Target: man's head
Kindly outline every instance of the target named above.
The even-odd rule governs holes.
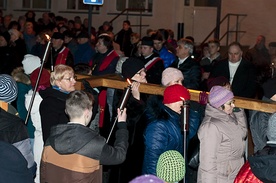
[[[75,119],[83,119],[83,121],[73,121],[76,122],[83,122],[82,124],[86,126],[90,122],[92,115],[92,108],[94,100],[93,96],[89,93],[82,91],[76,91],[78,90],[71,92],[68,96],[66,100],[66,106],[65,110],[67,115],[69,116],[70,120],[71,121]]]
[[[122,76],[126,79],[128,78],[141,83],[145,83],[147,82],[146,78],[146,74],[144,66],[144,64],[140,59],[132,57],[129,57],[122,65]]]
[[[144,57],[146,57],[150,56],[153,52],[154,48],[153,49],[154,44],[152,39],[153,38],[149,37],[146,36],[142,38],[141,43],[141,52]]]
[[[190,39],[183,38],[181,39],[177,42],[177,46],[176,51],[177,51],[176,55],[181,59],[183,59],[191,55],[192,55],[193,51],[194,44],[193,43]]]
[[[211,39],[213,40],[209,40],[208,43],[208,47],[209,53],[211,56],[215,55],[219,52],[220,48],[220,44],[219,40],[215,39]]]
[[[242,53],[243,55],[242,48],[241,44],[237,42],[234,42],[230,44],[228,48],[228,58],[230,62],[235,63],[239,62],[242,58]]]
[[[62,33],[56,32],[53,34],[51,41],[52,39],[52,47],[55,49],[59,49],[63,46],[64,40],[64,35]]]
[[[88,42],[89,40],[89,34],[87,32],[81,31],[77,36],[77,42],[80,44],[84,44]]]
[[[160,51],[162,48],[165,41],[163,38],[162,33],[161,35],[158,31],[157,33],[152,34],[152,36],[151,36],[153,40],[154,44],[154,48],[158,51]]]
[[[7,32],[0,33],[0,47],[3,47],[8,46],[10,39],[10,34],[6,31]]]
[[[266,42],[265,36],[261,35],[259,35],[256,40],[256,47],[259,49],[261,49],[265,47],[265,40]]]
[[[98,40],[96,44],[96,50],[100,53],[102,54],[107,52],[109,49],[113,49],[113,43],[112,38],[108,35],[100,35],[98,38]]]
[[[123,28],[126,32],[130,27],[130,21],[129,20],[125,20],[123,23]]]

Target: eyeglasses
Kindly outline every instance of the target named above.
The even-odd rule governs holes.
[[[235,100],[232,100],[226,103],[224,104],[228,105],[231,105],[235,103]]]
[[[77,76],[75,74],[73,77],[65,78],[63,78],[64,80],[71,81],[71,82],[75,80],[77,80]]]

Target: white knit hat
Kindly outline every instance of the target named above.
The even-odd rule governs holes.
[[[26,54],[24,57],[23,62],[22,60],[23,67],[25,74],[29,74],[28,75],[30,74],[36,69],[41,66],[41,62],[40,58],[31,54]]]
[[[166,68],[162,73],[162,78],[161,82],[163,86],[167,86],[171,81],[175,81],[179,79],[182,79],[183,81],[184,77],[181,71],[178,69],[170,67]]]

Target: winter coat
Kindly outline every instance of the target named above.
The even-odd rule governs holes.
[[[268,183],[272,183],[276,182],[276,169],[275,165],[276,161],[276,142],[274,141],[268,141],[266,146],[261,150],[256,153],[252,156],[249,157],[247,162],[243,166],[240,171],[235,180],[235,183],[243,183],[247,181],[249,183],[263,183],[261,182]]]
[[[88,43],[90,42],[87,42],[83,44],[79,44],[76,51],[74,55],[74,65],[81,63],[89,64],[89,63],[92,59],[92,58],[95,54],[96,53],[94,48],[92,48],[90,44]]]
[[[254,152],[258,152],[256,151],[261,150],[266,146],[267,138],[267,134],[268,120],[271,115],[271,113],[267,113],[259,111],[250,111],[249,125],[254,145]]]
[[[111,74],[115,73],[116,69],[116,66],[119,59],[119,55],[112,49],[111,49],[106,52],[107,53],[102,54],[98,52],[95,54],[92,60],[92,75],[98,76],[107,74]]]
[[[160,49],[159,54],[160,58],[164,61],[164,67],[166,68],[168,67],[175,61],[176,57],[176,56],[165,47],[163,46],[161,50]]]
[[[35,161],[37,165],[37,169],[36,173],[35,182],[39,182],[40,178],[40,165],[41,157],[43,149],[44,142],[43,141],[42,134],[41,119],[39,111],[39,107],[42,100],[42,99],[38,92],[37,91],[34,100],[29,119],[30,117],[33,125],[35,129],[34,134],[34,142],[33,146],[34,160]],[[25,96],[25,105],[28,110],[30,103],[33,94],[33,90],[30,90]]]
[[[28,106],[26,109],[25,104],[25,95],[32,87],[33,86],[29,85],[19,82],[17,82],[18,90],[18,94],[16,102],[17,106],[17,110],[21,119],[25,121],[27,114]],[[34,139],[34,133],[35,129],[32,123],[32,122],[31,118],[28,118],[27,126],[28,134],[31,139]]]
[[[146,78],[148,83],[157,84],[161,84],[162,74],[162,73],[165,68],[164,67],[164,62],[159,56],[157,53],[153,53],[153,54],[146,58],[142,57],[139,58],[144,62],[146,70]],[[148,63],[152,61],[153,64],[150,64]],[[156,63],[155,61],[156,59]]]
[[[15,146],[22,154],[25,158],[28,164],[28,167],[33,174],[34,176],[36,169],[36,165],[34,161],[34,157],[32,151],[31,145],[26,126],[24,125],[24,121],[23,121],[18,117],[11,113],[7,112],[1,108],[0,109],[0,122],[1,120],[0,127],[0,140],[3,141],[7,142]]]
[[[197,179],[198,183],[228,183],[233,182],[240,169],[244,163],[245,140],[247,133],[247,127],[246,116],[243,110],[238,111],[240,112],[235,112],[231,115],[227,114],[223,111],[213,107],[207,104],[204,118],[200,127],[198,131],[198,137],[200,141],[200,162],[199,166]]]
[[[45,142],[49,136],[51,127],[56,125],[59,124],[63,124],[68,122],[69,120],[68,116],[65,113],[65,102],[67,95],[67,94],[52,88],[48,88],[44,90],[41,90],[39,93],[43,100],[42,101],[39,107],[39,111],[41,116],[41,123],[42,127],[43,141]]]
[[[145,149],[143,165],[143,174],[151,174],[156,175],[156,168],[158,159],[161,154],[166,151],[171,150],[175,150],[183,154],[183,136],[181,133],[180,119],[180,115],[164,105],[159,103],[151,103],[147,108],[146,112],[148,117],[148,121],[149,123],[144,133],[144,139]]]
[[[199,63],[190,57],[188,57],[183,63],[178,66],[179,60],[178,58],[175,60],[171,66],[171,67],[178,68],[182,73],[185,79],[183,81],[183,86],[184,86],[189,89],[193,89],[198,90],[199,88],[200,83],[201,79],[201,72]]]
[[[241,62],[238,67],[234,76],[231,86],[233,92],[235,96],[245,97],[250,98],[254,98],[256,93],[257,82],[256,78],[256,74],[254,66],[249,62],[243,59],[242,58]],[[221,76],[223,76],[229,80],[230,82],[230,78],[229,63],[228,59],[226,59],[218,62],[213,68],[210,74],[210,78]]]
[[[122,163],[125,159],[128,145],[128,132],[126,128],[126,123],[118,123],[117,125],[119,129],[116,132],[116,139],[113,147],[107,144],[104,138],[88,127],[78,124],[69,123],[67,124],[60,124],[52,128],[49,138],[45,144],[41,162],[41,183],[51,182],[52,183],[65,183],[69,182],[72,183],[76,182],[81,183],[102,183],[102,174],[101,165],[113,165]]]

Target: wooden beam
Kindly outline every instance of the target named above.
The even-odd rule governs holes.
[[[118,89],[124,89],[129,84],[118,75],[108,75],[100,77],[96,76],[77,75],[78,79],[76,85],[76,89],[80,90],[84,88],[83,87],[81,81],[82,79],[86,79],[90,84],[93,87],[106,87]],[[276,104],[266,102],[259,100],[252,99],[240,97],[235,97],[235,105],[240,108],[254,110],[265,112],[272,113],[276,112]],[[140,92],[150,94],[159,95],[163,95],[163,94],[165,87],[158,85],[154,84],[150,84],[146,83],[148,84],[141,84],[140,87]],[[195,90],[189,90],[191,95],[191,100],[194,101],[199,101],[199,96],[201,91]]]

